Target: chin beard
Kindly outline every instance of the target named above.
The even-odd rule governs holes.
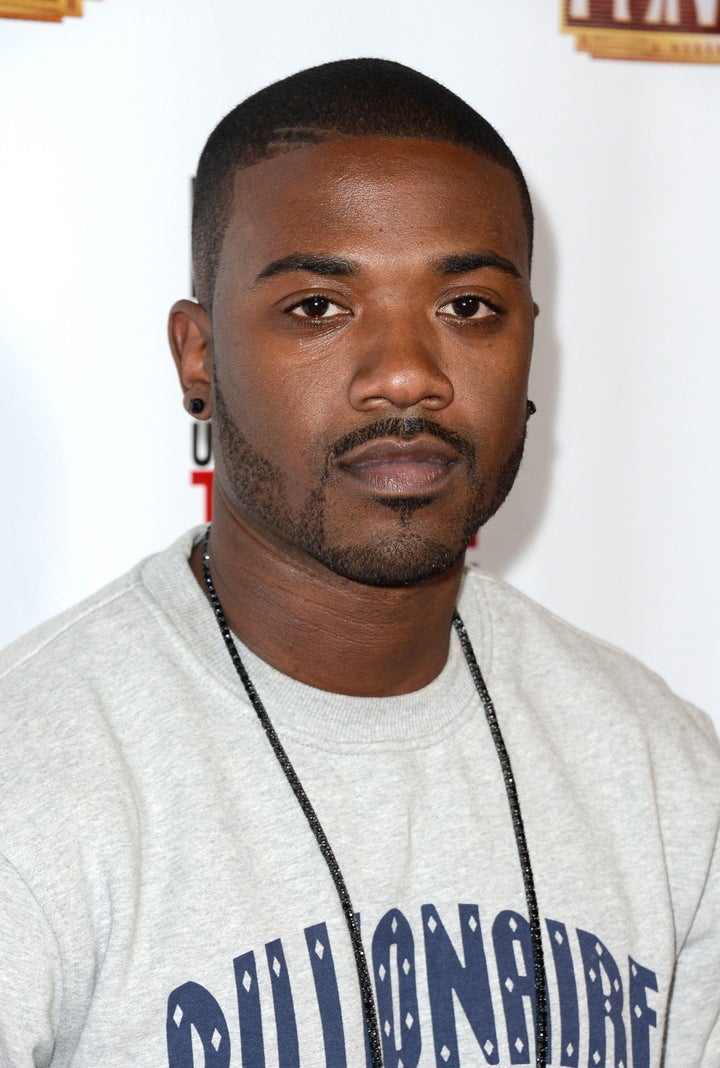
[[[445,543],[422,533],[423,516],[413,523],[416,514],[434,503],[433,497],[378,499],[378,503],[397,513],[400,527],[395,534],[375,538],[368,544],[332,544],[326,526],[326,486],[329,470],[329,460],[319,485],[308,497],[299,515],[294,516],[288,502],[283,473],[247,441],[230,415],[219,387],[216,382],[215,416],[223,466],[238,502],[274,534],[298,547],[333,572],[349,580],[373,586],[399,587],[418,584],[444,572],[461,560],[471,539],[501,506],[513,485],[522,459],[526,435],[524,426],[515,448],[499,474],[493,491],[489,492],[487,484],[478,471],[473,446],[466,444],[464,450],[468,467],[469,506],[457,514],[455,524],[446,521],[446,528],[452,532]]]
[[[376,539],[369,545],[335,546],[329,542],[324,525],[324,489],[320,488],[307,503],[295,530],[295,538],[313,558],[335,573],[349,580],[373,586],[396,587],[415,585],[439,575],[451,568],[463,558],[469,543],[478,531],[500,508],[512,488],[522,460],[526,436],[524,431],[519,442],[500,473],[492,496],[488,502],[485,483],[473,468],[471,479],[472,501],[469,515],[458,517],[459,537],[449,544],[437,541],[412,528],[411,520],[415,512],[433,503],[433,498],[405,498],[379,501],[400,515],[401,527],[397,534]]]
[[[400,587],[418,584],[444,572],[455,564],[464,555],[466,544],[458,551],[454,552],[446,546],[416,535],[402,536],[374,542],[371,546],[359,546],[339,547],[325,546],[312,554],[316,559],[334,573],[352,581],[372,586],[385,587]]]

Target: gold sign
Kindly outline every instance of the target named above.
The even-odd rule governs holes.
[[[0,18],[30,19],[42,21],[61,22],[65,16],[81,16],[83,12],[83,0],[0,0]]]
[[[577,49],[598,58],[646,60],[703,63],[720,63],[720,0],[562,0],[562,30],[575,36]]]

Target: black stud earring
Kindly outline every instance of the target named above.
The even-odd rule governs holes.
[[[537,410],[535,403],[531,400],[527,400],[527,419],[534,415]]]
[[[188,408],[191,415],[199,415],[205,409],[205,403],[201,398],[194,397],[189,401]]]

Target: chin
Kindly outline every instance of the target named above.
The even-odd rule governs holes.
[[[427,540],[417,536],[380,540],[370,545],[360,545],[334,548],[328,547],[314,554],[318,561],[335,573],[352,581],[375,587],[405,587],[419,584],[446,572],[463,558],[469,538],[452,547]]]
[[[501,506],[512,486],[522,458],[524,434],[498,476],[491,493],[477,475],[471,481],[469,494],[463,501],[445,502],[432,496],[387,498],[377,498],[374,504],[382,506],[391,522],[374,520],[373,528],[365,526],[365,541],[350,543],[342,527],[352,526],[352,520],[345,516],[342,525],[328,521],[329,510],[323,486],[310,495],[297,522],[292,524],[292,541],[333,573],[355,582],[376,587],[407,587],[430,580],[446,572],[462,560],[472,538]],[[366,525],[361,521],[355,529]]]

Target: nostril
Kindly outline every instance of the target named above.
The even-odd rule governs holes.
[[[445,407],[453,400],[454,392],[451,380],[434,359],[423,352],[403,353],[396,350],[394,354],[384,353],[372,359],[367,359],[357,370],[351,382],[351,402],[354,406],[367,409],[385,405],[400,409],[405,409],[418,406],[434,410]]]

